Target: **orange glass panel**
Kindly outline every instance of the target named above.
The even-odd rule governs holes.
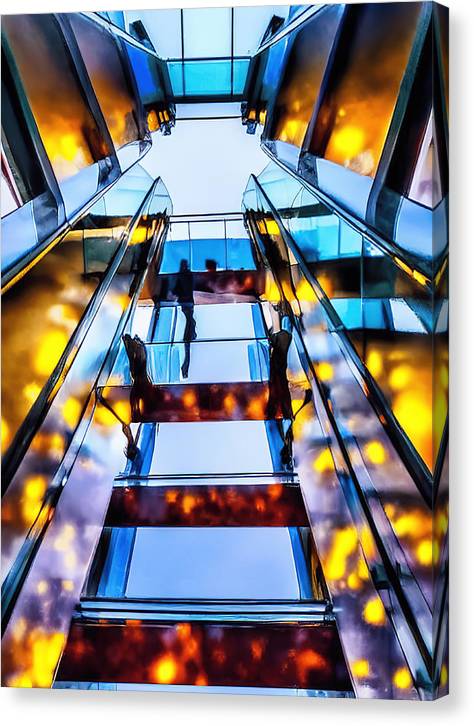
[[[413,43],[422,3],[377,3],[358,6],[349,20],[352,24],[348,46],[345,41],[339,49],[341,57],[337,61],[333,71],[334,79],[319,115],[317,134],[319,148],[313,150],[317,155],[361,174],[374,177],[379,162]]]
[[[116,149],[139,138],[138,121],[139,116],[136,101],[127,82],[117,44],[110,33],[84,17],[74,14],[71,18],[71,24],[93,87]]]
[[[57,22],[52,15],[24,15],[20,16],[5,16],[2,20],[3,29],[26,95],[48,156],[59,180],[72,176],[83,168],[106,156],[110,153],[106,143],[101,135],[81,89]]]

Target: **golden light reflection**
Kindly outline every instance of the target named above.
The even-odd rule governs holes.
[[[72,429],[76,427],[81,413],[82,408],[81,404],[76,398],[70,397],[63,405],[61,410],[64,421],[67,423],[68,427]]]
[[[21,516],[25,524],[31,524],[36,517],[41,507],[48,484],[45,476],[41,475],[33,475],[26,478],[23,487],[23,496],[21,500]]]
[[[313,469],[319,473],[334,471],[334,463],[330,449],[326,448],[316,457],[313,463]]]
[[[406,690],[412,687],[413,681],[410,672],[406,666],[397,669],[394,674],[392,680],[393,684],[399,689]]]
[[[40,340],[35,352],[34,363],[35,369],[37,373],[43,376],[49,375],[52,369],[58,360],[67,344],[68,340],[68,334],[63,330],[57,329],[53,329],[47,331]]]
[[[325,558],[324,567],[324,574],[330,580],[340,580],[345,576],[348,558],[356,549],[358,541],[357,532],[354,527],[347,527],[336,531],[333,535],[331,546],[329,552]]]
[[[386,450],[380,441],[373,440],[364,445],[364,452],[367,458],[371,464],[376,465],[380,465],[384,464],[387,458]]]
[[[346,167],[361,175],[374,176],[380,159],[412,45],[420,7],[404,9],[392,8],[386,12],[375,6],[369,10],[359,14],[349,46],[346,50],[352,60],[346,66],[331,94],[327,98],[320,114],[321,119],[333,119],[331,127],[324,130],[329,136],[326,148],[315,152],[323,154],[325,159]]]
[[[26,628],[21,632],[16,628],[13,633],[13,643],[16,664],[18,664],[16,672],[8,678],[7,684],[11,687],[22,687],[29,688],[33,687],[48,688],[52,685],[54,673],[65,643],[65,634],[57,632],[50,633],[40,628],[33,628],[28,632]]]
[[[351,670],[355,677],[360,678],[365,678],[369,676],[370,672],[370,668],[369,661],[365,659],[360,659],[351,663]]]
[[[448,671],[447,667],[444,663],[441,668],[440,679],[440,683],[441,687],[445,687],[447,685],[448,681]]]
[[[10,438],[11,438],[9,425],[6,420],[2,416],[1,421],[1,446],[2,454],[6,450],[10,443]]]
[[[334,368],[328,361],[322,361],[315,366],[315,370],[316,374],[321,381],[326,382],[332,380],[334,376]]]
[[[410,334],[395,344],[374,340],[368,344],[365,358],[367,367],[386,396],[394,415],[428,467],[432,470],[443,433],[447,415],[448,405],[447,345],[446,341],[439,341],[439,365],[433,366],[433,349],[428,336]]]
[[[386,615],[383,603],[379,596],[375,596],[366,602],[363,608],[363,618],[368,624],[376,626],[381,626],[385,624],[386,620]]]
[[[174,683],[178,673],[178,662],[171,654],[160,657],[152,667],[152,677],[155,682],[163,684],[169,684]]]

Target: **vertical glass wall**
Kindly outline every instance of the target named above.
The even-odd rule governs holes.
[[[79,48],[116,149],[139,139],[143,136],[139,107],[130,85],[130,80],[127,76],[123,61],[120,56],[118,44],[113,35],[104,28],[85,17],[77,14],[71,14],[70,20]]]
[[[302,146],[314,106],[317,101],[329,56],[343,12],[343,5],[336,5],[322,10],[295,32],[287,58],[286,66],[272,112],[271,122],[265,133],[265,138],[286,143],[298,148]]]
[[[57,21],[50,15],[25,15],[21,16],[5,16],[2,24],[7,46],[13,57],[15,66],[41,136],[46,151],[58,180],[63,180],[76,174],[82,169],[110,154],[110,149],[102,135],[87,103],[71,58],[67,50]],[[32,44],[30,38],[36,38]]]
[[[394,254],[390,254],[358,232],[294,178],[272,162],[258,179],[298,248],[307,266],[336,314],[365,367],[376,383],[390,410],[428,469],[434,469],[446,420],[448,399],[447,376],[433,371],[432,346],[435,326],[446,329],[446,307],[441,303],[433,320],[432,293],[428,278],[421,271],[411,268]],[[447,371],[447,341],[439,335],[438,351],[442,369]],[[433,392],[436,382],[438,422],[435,439],[432,428]]]
[[[345,22],[327,91],[320,109],[309,149],[312,154],[366,176],[374,177],[381,155],[411,50],[422,5],[421,3],[374,3],[348,8]]]

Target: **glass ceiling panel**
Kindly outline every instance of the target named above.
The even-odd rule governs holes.
[[[288,6],[270,5],[272,6],[238,7],[234,7],[234,56],[252,56],[258,48],[263,35],[271,19],[275,15],[284,18],[288,15]]]
[[[201,8],[197,9],[183,9],[184,46],[184,58],[201,58],[224,57],[231,55],[231,8]]]
[[[174,58],[181,58],[182,53],[181,36],[181,11],[178,9],[162,9],[155,10],[132,12],[126,11],[127,22],[131,23],[137,20],[141,20],[145,27],[158,55],[163,59]]]

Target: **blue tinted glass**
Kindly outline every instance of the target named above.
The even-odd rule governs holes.
[[[125,30],[125,20],[123,11],[108,11],[107,13],[112,23],[119,27],[123,30]]]
[[[348,330],[358,330],[362,328],[362,303],[360,298],[339,299],[332,299],[331,303],[343,324]],[[380,306],[376,311],[380,313]]]
[[[192,241],[192,256],[191,265],[193,271],[205,271],[209,266],[209,262],[214,262],[217,269],[226,269],[226,257],[225,240],[221,239],[202,239]]]
[[[233,94],[242,94],[244,89],[250,59],[241,59],[237,60],[234,60],[233,79]]]
[[[156,59],[149,54],[127,43],[126,48],[136,80],[142,102],[146,105],[157,101],[163,99],[163,90],[160,86]]]
[[[242,239],[227,239],[227,263],[228,269],[235,269],[233,270],[243,269],[247,270],[251,269],[255,269],[255,263],[252,252],[251,244],[248,238]]]
[[[282,68],[284,61],[288,43],[288,37],[284,37],[277,43],[271,46],[269,51],[269,55],[262,83],[262,95],[265,99],[269,97],[269,93],[271,89],[275,89],[281,76]]]
[[[180,241],[166,242],[164,246],[164,250],[162,262],[160,268],[160,273],[165,273],[169,274],[176,273],[179,271],[181,261],[186,260],[190,265],[190,244],[188,240],[182,240]]]
[[[183,64],[179,61],[175,61],[171,62],[168,62],[168,68],[173,92],[175,96],[184,96],[183,79],[183,70],[182,68]]]
[[[197,61],[185,62],[184,66],[185,74],[185,96],[229,95],[231,92],[231,60],[219,61]]]

